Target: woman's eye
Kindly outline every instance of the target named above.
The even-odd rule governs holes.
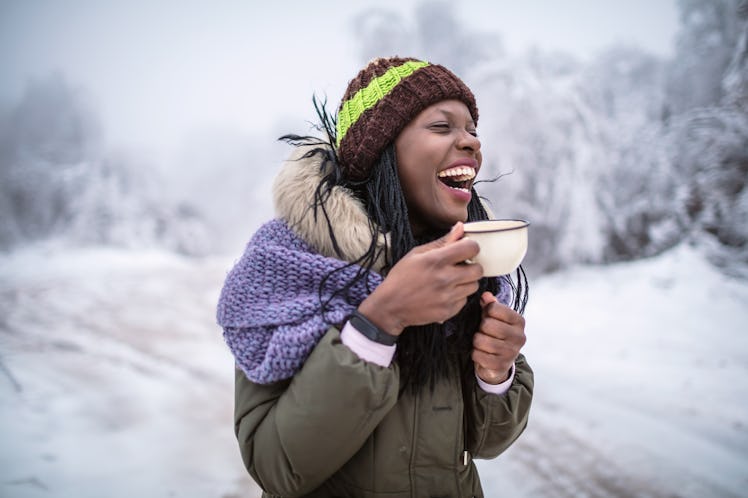
[[[440,131],[448,131],[450,128],[449,124],[445,123],[436,123],[431,125],[431,128]]]

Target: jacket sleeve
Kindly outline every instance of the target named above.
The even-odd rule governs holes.
[[[396,366],[385,368],[362,360],[340,341],[340,332],[331,327],[312,352],[302,368],[292,379],[268,385],[260,385],[249,381],[241,370],[236,370],[235,415],[235,430],[244,464],[253,478],[267,493],[288,497],[303,495],[315,489],[347,462],[363,444],[379,423],[397,402],[399,374]]]
[[[519,355],[515,363],[515,377],[512,385],[506,393],[500,395],[484,392],[478,385],[473,374],[468,383],[469,387],[466,397],[466,409],[469,413],[467,431],[467,447],[474,458],[494,458],[508,448],[520,435],[524,430],[527,424],[532,397],[534,380],[533,372],[523,355]]]

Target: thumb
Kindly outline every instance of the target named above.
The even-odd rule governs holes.
[[[490,303],[497,302],[497,298],[491,293],[487,291],[481,295],[481,299],[480,300],[482,308],[486,308]]]

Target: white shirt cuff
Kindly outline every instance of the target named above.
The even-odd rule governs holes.
[[[507,380],[499,384],[491,384],[487,383],[480,378],[476,372],[476,378],[481,389],[486,392],[494,394],[501,395],[505,393],[509,390],[514,379],[515,373],[515,366],[516,365],[512,364],[510,374]]]
[[[376,364],[383,367],[389,367],[396,351],[396,345],[389,346],[373,341],[362,334],[349,322],[346,322],[341,332],[341,342],[359,356],[362,360]]]

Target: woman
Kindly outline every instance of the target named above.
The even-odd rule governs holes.
[[[373,60],[349,84],[335,122],[317,105],[327,141],[295,136],[283,137],[299,147],[275,180],[274,195],[278,218],[260,228],[227,278],[218,306],[218,320],[236,360],[235,429],[245,466],[267,496],[351,497],[451,497],[484,496],[472,458],[494,458],[516,440],[527,424],[534,375],[519,350],[525,342],[523,311],[527,286],[512,286],[510,278],[483,278],[481,266],[464,262],[478,254],[477,244],[463,237],[462,222],[488,217],[472,186],[482,160],[476,129],[478,113],[473,94],[460,79],[444,67],[413,59],[390,58]],[[506,305],[513,293],[514,309]]]

